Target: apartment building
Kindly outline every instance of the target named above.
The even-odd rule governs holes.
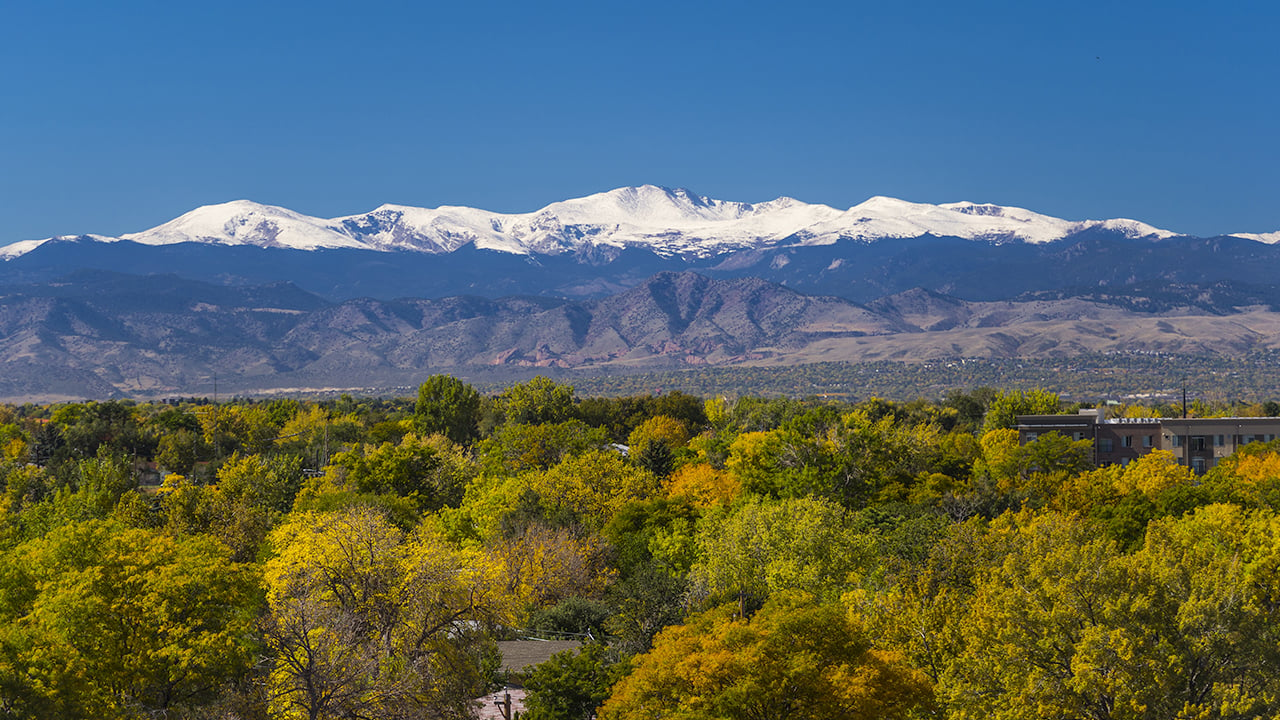
[[[1202,474],[1238,449],[1253,442],[1268,442],[1280,435],[1280,418],[1270,417],[1195,418],[1106,418],[1103,410],[1082,410],[1076,415],[1038,415],[1018,416],[1019,442],[1025,444],[1048,432],[1055,432],[1075,440],[1089,440],[1093,447],[1093,461],[1099,466],[1127,463],[1154,450],[1161,449],[1171,451],[1181,464],[1188,465],[1198,474]]]

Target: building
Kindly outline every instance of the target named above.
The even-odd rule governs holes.
[[[549,661],[553,655],[559,652],[579,650],[582,646],[582,640],[547,640],[527,639],[498,641],[497,645],[502,658],[502,669],[508,676],[508,684],[502,689],[473,700],[477,720],[513,720],[523,715],[527,709],[525,705],[526,691],[521,685],[522,679],[521,674],[540,664]]]
[[[1198,474],[1202,474],[1216,465],[1220,459],[1231,455],[1238,449],[1253,442],[1270,442],[1280,435],[1280,417],[1190,418],[1105,418],[1105,410],[1080,410],[1077,415],[1030,415],[1017,417],[1020,444],[1025,444],[1046,433],[1055,432],[1075,440],[1089,440],[1093,447],[1093,461],[1099,466],[1118,464],[1123,465],[1154,450],[1170,450],[1182,465],[1188,465]]]

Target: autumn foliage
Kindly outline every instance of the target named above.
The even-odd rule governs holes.
[[[1094,467],[1092,445],[1050,433],[1022,445],[1011,426],[1018,413],[1066,410],[1051,392],[979,390],[933,401],[701,398],[680,394],[581,399],[567,386],[542,377],[487,396],[455,377],[433,376],[410,398],[138,403],[119,401],[0,408],[0,718],[372,719],[473,717],[487,693],[512,683],[526,687],[530,720],[857,718],[1037,720],[1243,719],[1280,716],[1280,443],[1255,443],[1199,476],[1167,452],[1152,452],[1124,466]],[[534,637],[583,643],[534,668],[504,667],[499,642]]]

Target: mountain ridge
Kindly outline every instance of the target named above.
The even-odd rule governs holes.
[[[105,243],[127,241],[153,246],[189,243],[309,250],[328,249],[359,249],[387,252],[452,253],[465,246],[520,255],[547,255],[642,248],[659,254],[707,257],[748,250],[829,245],[848,239],[866,242],[928,235],[956,237],[975,241],[1043,244],[1099,228],[1125,237],[1166,239],[1180,234],[1128,219],[1069,221],[1016,207],[966,201],[933,205],[877,196],[844,210],[785,197],[758,203],[718,200],[685,190],[643,184],[555,202],[529,213],[500,213],[462,206],[420,207],[386,204],[366,213],[325,219],[305,215],[286,208],[243,200],[203,206],[150,229],[113,237],[99,235],[57,236],[43,240],[26,240],[0,247],[0,259],[12,260],[52,240],[80,239]],[[1247,235],[1256,242],[1280,242],[1280,233]]]
[[[1229,355],[1280,349],[1280,313],[1262,306],[1223,308],[1168,304],[1147,312],[1089,297],[1035,297],[1014,301],[969,301],[917,288],[865,305],[830,296],[812,296],[757,278],[718,279],[690,272],[660,272],[619,293],[583,300],[522,296],[327,300],[288,284],[240,287],[201,283],[174,276],[137,276],[85,271],[61,283],[0,287],[0,401],[120,397],[157,397],[210,392],[214,376],[223,393],[257,394],[340,387],[374,393],[405,392],[433,372],[503,377],[522,372],[628,372],[747,365],[791,365],[830,361],[921,361],[954,358],[1066,357],[1087,352],[1143,352]],[[1250,287],[1215,289],[1225,302],[1252,298]]]

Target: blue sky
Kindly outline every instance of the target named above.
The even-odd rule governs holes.
[[[624,185],[676,185],[725,200],[760,201],[784,195],[845,208],[878,194],[925,202],[969,200],[1021,206],[1072,220],[1124,216],[1192,234],[1280,231],[1280,4],[1272,2],[893,2],[466,2],[104,2],[14,0],[0,11],[0,244],[69,233],[119,234],[149,228],[200,205],[245,198],[327,217],[366,211],[386,202],[424,206],[462,204],[511,213]]]

